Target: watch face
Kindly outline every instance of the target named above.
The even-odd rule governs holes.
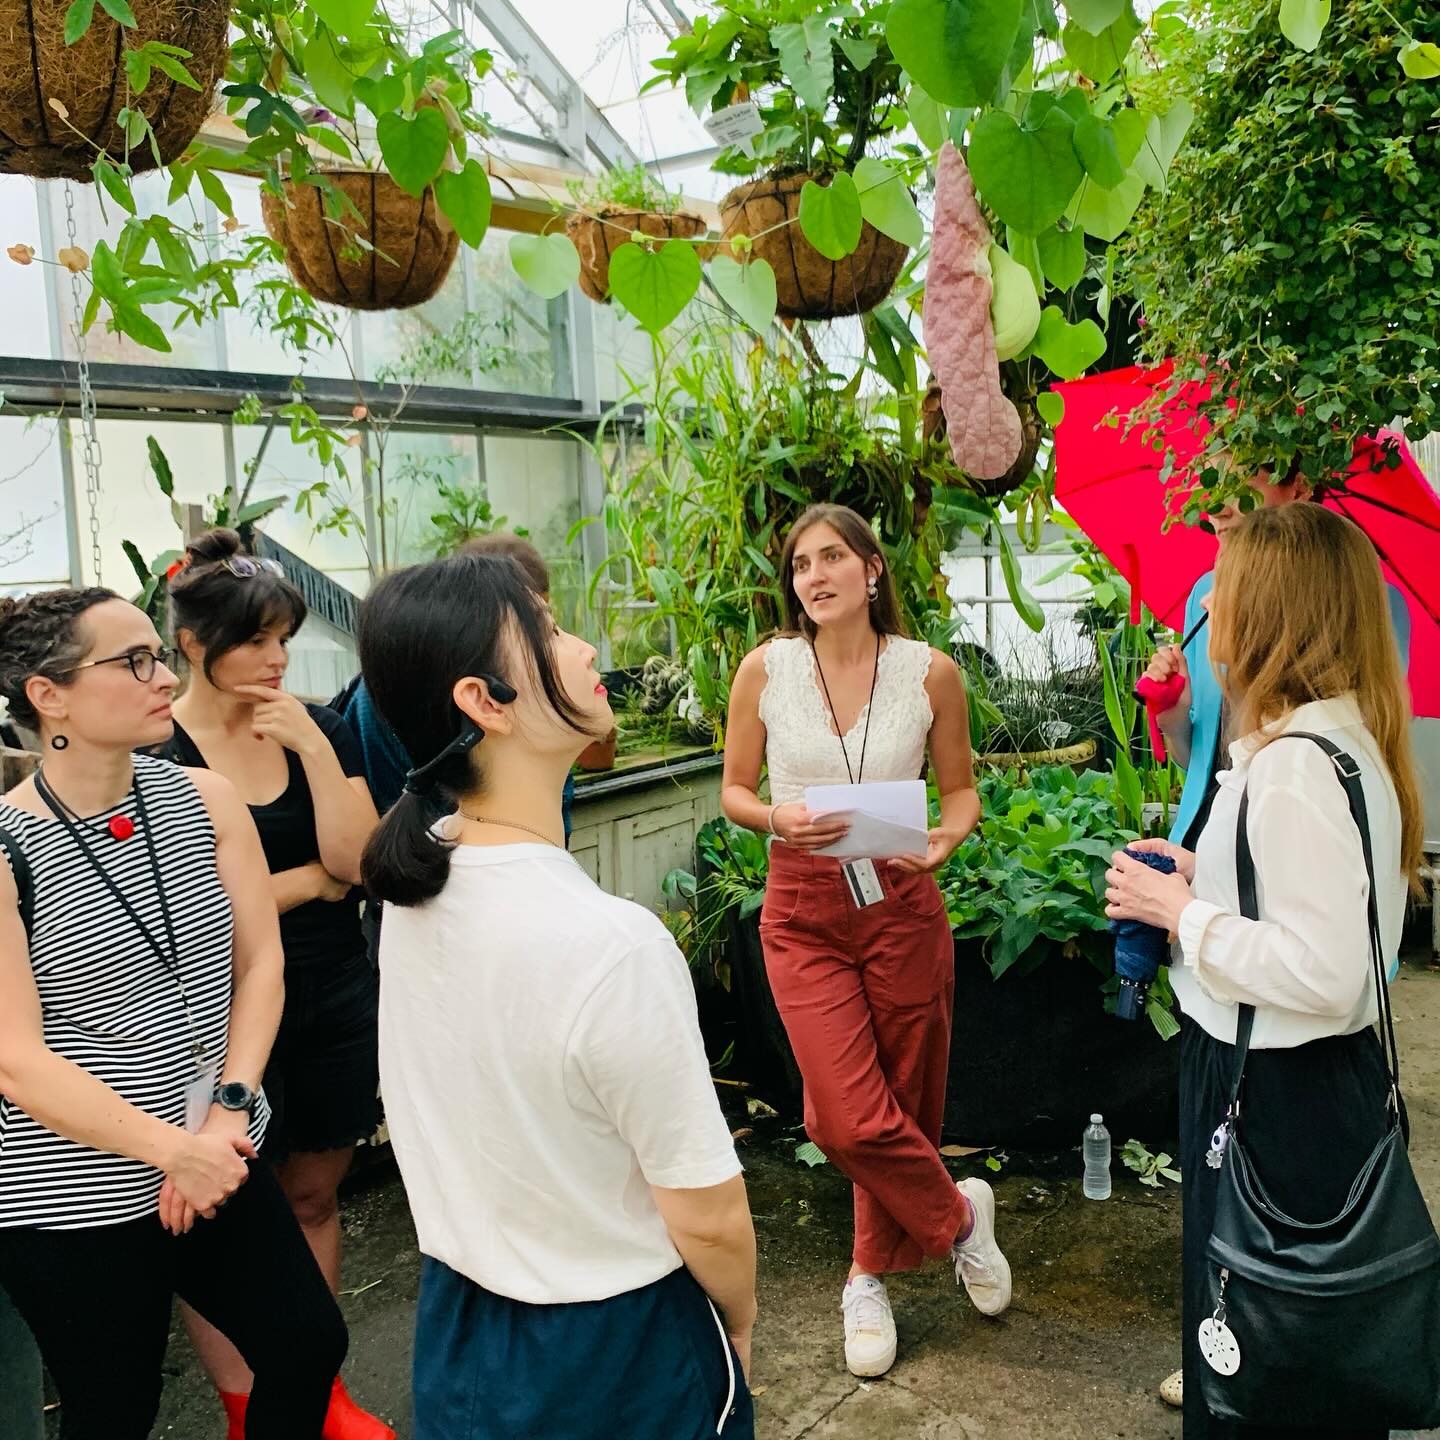
[[[230,1082],[220,1087],[219,1098],[221,1105],[226,1108],[238,1110],[248,1108],[251,1102],[251,1093],[248,1087],[240,1082]]]

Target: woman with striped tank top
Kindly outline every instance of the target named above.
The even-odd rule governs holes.
[[[0,800],[4,859],[0,869],[0,1282],[33,1333],[61,1396],[63,1440],[145,1440],[157,1412],[172,1297],[179,1294],[236,1343],[257,1374],[246,1433],[253,1440],[317,1440],[346,1343],[344,1324],[271,1172],[254,1161],[269,1115],[259,1084],[280,1016],[283,986],[277,922],[254,824],[228,781],[132,751],[168,739],[175,676],[149,617],[105,589],[91,588],[0,600],[0,691],[16,719],[40,732],[46,756],[42,769]]]

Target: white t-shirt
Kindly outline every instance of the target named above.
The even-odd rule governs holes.
[[[605,894],[567,853],[549,845],[456,846],[446,887],[436,899],[415,908],[386,907],[381,931],[380,1069],[388,1126],[423,1251],[495,1293],[531,1304],[602,1300],[656,1281],[682,1265],[648,1187],[705,1188],[732,1178],[742,1168],[718,1104],[698,1028],[694,993],[684,960],[660,919],[641,906]]]
[[[1240,1002],[1256,1006],[1252,1048],[1286,1048],[1362,1029],[1376,1020],[1377,1007],[1371,975],[1367,904],[1369,889],[1361,839],[1330,758],[1311,741],[1277,739],[1257,750],[1253,739],[1230,744],[1231,768],[1220,773],[1210,815],[1198,842],[1193,900],[1182,910],[1170,977],[1182,1010],[1212,1036],[1234,1043]],[[1383,956],[1389,968],[1399,950],[1407,899],[1407,880],[1401,869],[1401,817],[1393,783],[1353,696],[1300,705],[1280,728],[1321,734],[1350,755],[1359,769],[1369,821]],[[1247,830],[1256,871],[1260,921],[1241,918],[1234,843],[1241,796],[1249,786]]]

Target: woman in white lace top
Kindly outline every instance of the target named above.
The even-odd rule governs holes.
[[[761,926],[767,973],[804,1081],[806,1131],[855,1185],[854,1262],[842,1297],[847,1365],[858,1376],[883,1374],[895,1360],[895,1328],[882,1276],[919,1267],[926,1256],[949,1256],[978,1309],[993,1316],[1010,1303],[1010,1269],[994,1240],[994,1198],[984,1181],[952,1182],[938,1153],[952,1021],[954,944],[934,873],[975,826],[981,809],[973,778],[964,687],[952,658],[904,635],[891,574],[871,528],[860,515],[844,507],[820,504],[798,518],[781,557],[786,630],[745,657],[732,684],[722,806],[733,822],[775,835]],[[839,860],[817,853],[845,834],[845,822],[806,810],[806,786],[917,779],[925,773],[927,751],[941,797],[940,824],[929,832],[927,854],[874,859],[847,876]],[[758,797],[762,766],[768,767],[770,800]]]

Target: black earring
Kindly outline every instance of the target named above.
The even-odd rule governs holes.
[[[50,744],[53,749],[59,751],[66,749],[69,744],[68,738],[63,734],[58,734],[51,738]]]

